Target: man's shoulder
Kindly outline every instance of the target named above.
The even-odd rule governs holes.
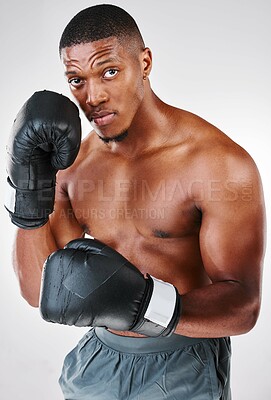
[[[213,154],[221,152],[226,156],[227,154],[238,157],[248,157],[248,152],[236,142],[226,133],[205,119],[200,116],[188,111],[180,109],[176,109],[177,118],[176,118],[179,136],[185,136],[198,151],[198,154],[208,154],[213,153]]]
[[[202,117],[189,111],[177,108],[173,108],[173,121],[178,130],[179,135],[183,135],[187,134],[188,136],[199,144],[203,145],[208,142],[212,141],[214,145],[222,144],[226,144],[234,146],[237,144],[224,133],[217,127]]]
[[[191,112],[185,110],[173,108],[175,131],[179,145],[187,149],[187,159],[190,167],[195,168],[196,173],[205,172],[209,175],[211,170],[214,174],[230,174],[234,171],[243,171],[248,170],[252,171],[256,169],[255,163],[250,155],[241,145],[236,142],[229,136],[214,125],[203,118]]]

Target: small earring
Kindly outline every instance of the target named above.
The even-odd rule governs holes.
[[[145,75],[143,75],[143,80],[146,80],[147,78],[147,76]]]

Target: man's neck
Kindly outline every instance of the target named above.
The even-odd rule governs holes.
[[[143,154],[163,147],[170,138],[170,133],[168,128],[169,112],[170,107],[164,103],[150,90],[139,109],[132,124],[128,130],[128,134],[126,138],[119,142],[111,142],[107,144],[111,151],[128,158],[137,158]]]

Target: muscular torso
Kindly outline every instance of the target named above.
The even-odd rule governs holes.
[[[186,172],[180,168],[180,162],[175,163],[173,157],[174,151],[169,149],[161,151],[156,154],[147,155],[135,160],[122,160],[118,157],[102,151],[88,161],[76,172],[77,178],[76,183],[70,182],[67,187],[74,214],[79,223],[88,234],[110,245],[126,257],[140,269],[143,273],[147,272],[161,279],[171,281],[178,286],[181,291],[186,291],[206,281],[200,258],[198,239],[201,218],[201,214],[189,196],[187,184]],[[179,154],[174,154],[177,159]]]
[[[200,196],[204,178],[203,174],[205,157],[197,156],[206,150],[199,150],[198,146],[201,141],[186,133],[179,136],[183,139],[171,141],[163,146],[130,158],[113,152],[92,133],[83,141],[79,156],[73,166],[62,174],[60,182],[60,196],[68,196],[73,213],[83,232],[106,243],[118,251],[137,267],[143,273],[149,273],[157,278],[174,284],[181,295],[192,290],[209,284],[210,280],[204,269],[200,248],[200,232],[202,215],[194,196]],[[207,135],[206,141],[212,141]]]

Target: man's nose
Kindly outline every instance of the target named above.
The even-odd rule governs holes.
[[[97,82],[89,82],[87,86],[87,93],[86,104],[92,107],[96,107],[105,102],[108,100],[108,95],[104,89],[102,84]]]

